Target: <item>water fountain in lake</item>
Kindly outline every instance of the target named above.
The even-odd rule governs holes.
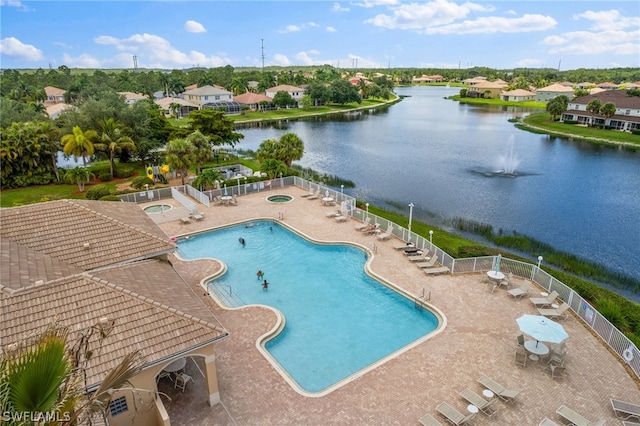
[[[514,145],[514,137],[515,136],[511,135],[508,142],[508,152],[504,155],[499,156],[499,163],[500,167],[497,171],[498,174],[509,176],[514,176],[517,174],[516,171],[517,166],[519,165],[521,161],[513,151]]]

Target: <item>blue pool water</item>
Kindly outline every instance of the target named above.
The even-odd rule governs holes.
[[[362,249],[346,245],[327,245],[310,242],[276,223],[258,221],[247,225],[240,225],[194,236],[178,243],[180,255],[187,259],[212,257],[225,262],[228,267],[227,273],[208,285],[230,287],[232,294],[246,304],[264,304],[280,310],[286,319],[286,326],[278,336],[266,343],[265,348],[304,391],[311,392],[322,391],[436,329],[439,321],[431,311],[415,309],[414,303],[366,274],[363,267],[368,257]],[[269,284],[268,290],[264,291],[256,274],[260,268]],[[243,246],[239,241],[240,237],[246,241]]]

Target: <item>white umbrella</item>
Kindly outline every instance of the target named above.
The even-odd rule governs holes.
[[[494,270],[497,272],[501,271],[500,270],[501,258],[501,254],[498,254],[497,259],[496,261]]]
[[[562,325],[559,324],[543,316],[526,314],[516,320],[521,331],[526,334],[539,341],[554,343],[560,343],[569,337]]]

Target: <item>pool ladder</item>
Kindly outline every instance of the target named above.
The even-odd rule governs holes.
[[[431,292],[429,291],[427,295],[425,293],[425,289],[423,288],[420,296],[415,297],[414,300],[414,307],[419,310],[422,310],[426,301],[430,301]]]

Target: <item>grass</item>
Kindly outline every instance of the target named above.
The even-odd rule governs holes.
[[[529,108],[546,109],[546,102],[528,101],[519,102],[511,101],[506,101],[499,99],[471,98],[467,97],[463,98],[458,95],[453,96],[449,97],[449,99],[457,101],[461,103],[472,104],[492,105],[503,106],[514,106],[518,107]]]

